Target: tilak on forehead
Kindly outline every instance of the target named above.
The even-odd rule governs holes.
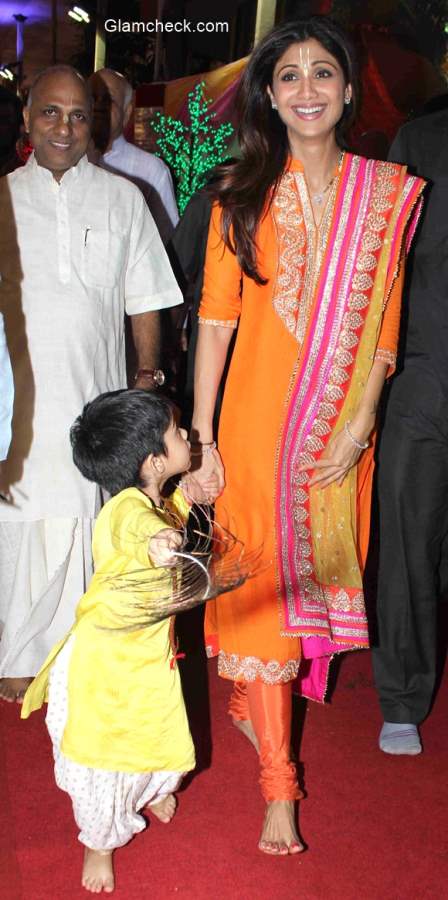
[[[311,69],[311,63],[312,65],[310,46],[301,44],[299,46],[299,60],[300,66],[304,73],[307,77]]]
[[[316,49],[311,46],[308,42],[293,45],[297,61],[297,63],[293,63],[290,59],[289,63],[284,62],[282,67],[288,65],[297,65],[297,67],[301,69],[306,77],[311,73],[312,67],[316,62]],[[334,66],[334,62],[330,59],[327,61]],[[322,47],[322,52],[319,56],[326,52]]]

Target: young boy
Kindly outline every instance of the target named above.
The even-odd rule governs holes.
[[[195,758],[170,636],[169,619],[144,627],[139,627],[139,611],[170,583],[169,568],[175,579],[176,552],[183,540],[173,524],[173,515],[182,522],[188,518],[189,504],[179,487],[165,504],[161,492],[168,479],[189,469],[190,449],[185,430],[177,428],[170,403],[159,395],[138,390],[105,393],[87,405],[71,429],[74,462],[85,477],[103,486],[112,496],[98,516],[93,537],[95,574],[78,607],[75,624],[65,639],[56,645],[25,695],[22,711],[23,718],[42,705],[48,694],[47,726],[53,743],[56,783],[70,794],[81,843],[85,845],[82,885],[91,892],[111,892],[114,888],[112,851],[125,844],[146,825],[139,811],[148,805],[160,820],[168,823],[176,811],[174,795],[185,773],[195,766]]]

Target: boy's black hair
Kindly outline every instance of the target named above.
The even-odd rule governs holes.
[[[140,469],[149,454],[159,455],[166,453],[164,436],[173,419],[173,408],[169,400],[161,395],[136,389],[132,390],[123,389],[102,394],[86,405],[70,429],[70,437],[75,465],[86,478],[97,483],[112,495],[132,486],[141,486]]]

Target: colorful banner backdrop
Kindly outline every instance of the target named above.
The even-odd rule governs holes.
[[[214,70],[201,74],[184,77],[167,83],[165,91],[164,110],[167,115],[186,121],[188,114],[188,95],[199,82],[204,82],[204,94],[212,101],[209,111],[215,113],[217,123],[228,121],[235,125],[235,111],[234,106],[235,96],[241,74],[245,67],[247,61],[247,57]]]

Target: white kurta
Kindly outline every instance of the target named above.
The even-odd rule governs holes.
[[[31,522],[0,522],[0,676],[25,678],[37,673],[53,645],[62,638],[73,623],[75,608],[93,575],[92,543],[93,519],[53,518]]]
[[[166,164],[158,157],[128,142],[122,135],[115,139],[111,148],[101,159],[100,165],[111,172],[122,173],[131,179],[141,190],[153,216],[164,244],[168,242],[179,220],[177,206],[170,172]]]
[[[0,676],[35,675],[52,646],[71,626],[75,608],[92,573],[90,540],[91,524],[101,506],[100,488],[84,479],[73,464],[68,430],[86,403],[102,392],[126,387],[124,316],[170,307],[183,302],[156,227],[140,191],[131,183],[90,164],[85,157],[57,183],[47,169],[38,166],[33,155],[26,166],[0,180],[0,309],[3,313],[14,376],[15,388],[12,440],[7,459],[0,468],[0,492],[11,499],[9,504],[0,499],[0,629],[3,633],[0,649]]]
[[[13,406],[13,399],[14,393],[12,372],[9,354],[4,329],[3,317],[0,312],[0,463],[7,455],[11,438],[11,422]]]
[[[131,183],[89,163],[85,157],[57,183],[47,169],[38,166],[33,156],[25,166],[1,180],[0,307],[5,313],[5,323],[16,388],[13,425],[13,438],[7,462],[2,466],[0,491],[11,495],[14,505],[0,504],[0,521],[26,521],[58,516],[94,518],[99,508],[98,487],[84,479],[72,462],[68,430],[86,403],[102,392],[126,386],[124,334],[124,313],[134,314],[173,306],[183,302],[155,224],[138,189]]]

